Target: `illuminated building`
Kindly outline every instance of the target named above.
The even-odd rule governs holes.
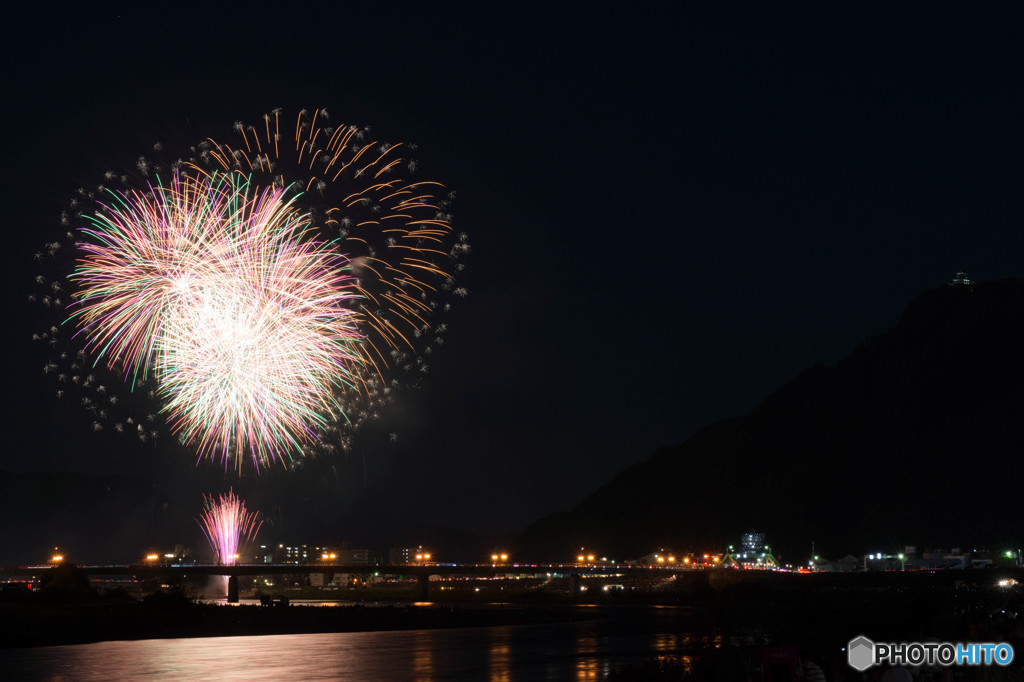
[[[298,565],[321,561],[325,548],[319,546],[303,545],[290,545],[280,544],[269,553],[267,546],[261,546],[261,552],[264,562],[279,564],[288,563]],[[266,561],[269,556],[272,561]]]
[[[742,536],[742,551],[750,553],[761,552],[766,545],[765,533],[757,532],[752,529],[750,532],[746,533]]]
[[[434,562],[433,553],[429,550],[425,549],[421,546],[414,548],[389,548],[389,563],[394,564],[406,564]]]
[[[731,544],[728,552],[722,561],[722,565],[732,567],[747,569],[774,570],[779,568],[779,564],[766,541],[766,534],[752,530],[742,536],[741,548],[737,551]]]

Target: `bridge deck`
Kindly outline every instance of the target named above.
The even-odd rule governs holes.
[[[78,567],[90,575],[175,575],[182,574],[227,576],[332,573],[376,574],[390,576],[467,576],[482,577],[504,575],[533,575],[549,573],[563,575],[617,575],[695,573],[693,569],[653,566],[547,564],[383,564],[377,565],[355,564],[241,564],[227,565],[205,564],[147,564],[85,565]],[[0,567],[0,575],[36,575],[48,572],[53,566]]]

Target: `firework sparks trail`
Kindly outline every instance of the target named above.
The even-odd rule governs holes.
[[[212,496],[205,496],[205,508],[198,521],[215,554],[215,560],[218,565],[233,565],[237,560],[240,542],[252,542],[261,525],[256,513],[247,511],[243,502],[232,490],[216,499]]]
[[[350,447],[352,431],[375,417],[399,385],[398,378],[425,375],[428,356],[444,342],[445,325],[431,320],[451,307],[443,299],[468,293],[454,281],[470,248],[465,233],[454,233],[441,184],[400,178],[415,171],[417,162],[400,155],[416,148],[371,140],[368,127],[325,127],[327,112],[300,113],[293,132],[276,109],[258,126],[235,125],[240,142],[234,145],[208,140],[193,148],[189,160],[165,164],[140,158],[137,165],[143,184],[109,172],[104,179],[125,185],[122,190],[80,190],[63,222],[78,229],[67,234],[77,258],[73,274],[63,273],[72,288],[67,321],[75,326],[70,353],[56,324],[37,336],[62,352],[43,371],[56,377],[62,397],[68,384],[93,391],[82,398],[82,406],[95,415],[94,431],[113,421],[115,431],[137,431],[142,441],[159,436],[154,413],[144,420],[112,417],[119,396],[95,373],[109,369],[131,390],[148,389],[171,432],[200,456],[259,468],[294,460],[294,456]],[[35,298],[48,307],[63,311],[61,277],[38,276]],[[40,262],[57,257],[62,242],[51,242],[36,257]]]

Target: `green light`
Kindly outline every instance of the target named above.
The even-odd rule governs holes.
[[[1006,558],[1013,558],[1013,552],[1008,550],[1005,553]]]

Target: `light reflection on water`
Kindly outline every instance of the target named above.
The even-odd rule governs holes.
[[[598,648],[598,639],[592,634],[588,633],[577,638],[575,644],[575,657],[576,661],[575,672],[575,679],[580,681],[601,679],[597,676],[603,668],[596,655]]]
[[[488,679],[492,682],[511,682],[511,666],[512,662],[510,636],[510,628],[495,628],[488,653]]]
[[[629,627],[611,621],[592,621],[546,625],[378,632],[255,636],[106,642],[83,645],[0,650],[0,670],[4,679],[63,680],[149,679],[199,680],[366,679],[450,679],[511,681],[520,680],[601,680],[620,665],[673,656],[691,661],[677,646],[690,636]]]
[[[694,644],[690,633],[686,633],[681,637],[679,633],[671,632],[655,634],[652,647],[656,650],[656,660],[663,664],[674,664],[681,675],[689,675],[694,673],[696,660],[690,653],[679,653],[683,645],[687,646],[690,651]],[[721,635],[717,635],[719,642],[716,647],[720,646]]]

